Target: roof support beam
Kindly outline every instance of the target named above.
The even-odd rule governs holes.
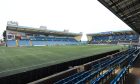
[[[140,12],[140,8],[139,8],[135,10],[133,10],[133,11],[128,13],[128,14],[121,17],[122,18],[131,18],[128,16],[132,16],[139,12]]]
[[[140,1],[138,0],[134,2],[133,3],[122,8],[120,9],[123,11],[125,11],[129,9],[129,8],[133,8],[134,6],[139,5]],[[117,11],[116,13],[119,14],[117,13],[121,13],[121,11]]]
[[[118,0],[118,1],[111,4],[110,7],[111,7],[118,4],[124,0]]]

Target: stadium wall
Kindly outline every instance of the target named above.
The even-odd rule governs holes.
[[[82,34],[72,36],[68,36],[64,34],[65,35],[60,36],[53,34],[54,35],[49,35],[49,32],[48,35],[43,34],[33,33],[22,32],[11,30],[6,30],[6,44],[8,47],[12,47],[27,46],[47,46],[62,45],[79,45],[81,40]]]

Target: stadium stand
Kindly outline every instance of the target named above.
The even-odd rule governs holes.
[[[89,70],[79,72],[66,78],[60,80],[55,83],[56,84],[84,84],[88,82],[90,84],[102,84],[108,81],[108,83],[106,84],[126,84],[125,81],[126,79],[127,81],[127,76],[129,72],[129,70],[133,65],[136,59],[138,58],[140,50],[136,48],[131,48],[121,53],[119,53],[114,55],[110,58],[109,59],[101,60],[96,64],[92,64],[91,67],[93,67]],[[87,34],[88,39],[90,44],[116,44],[127,43],[131,44],[134,43],[138,43],[140,40],[138,33],[140,34],[140,27],[139,29],[140,23],[140,1],[138,0],[97,0],[99,1],[112,12],[129,26],[137,32],[136,34],[134,31],[105,32],[100,33],[96,34]],[[12,36],[10,32],[9,34],[10,35],[6,37],[12,37],[8,40],[7,41],[7,45],[14,46],[28,46],[30,43],[30,46],[40,46],[53,45],[57,45],[78,44],[76,39],[74,37],[78,35],[67,35],[66,33],[60,34],[60,32],[53,31],[49,31],[49,33],[48,35],[48,31],[44,32],[43,31],[45,30],[35,30],[33,29],[29,30],[25,28],[27,27],[18,26],[10,26],[6,28],[11,31],[14,31],[15,31],[14,27],[15,27],[17,32],[35,33],[35,37],[34,35],[29,36],[29,38],[26,38],[27,40],[20,38],[20,34],[19,37],[18,34]],[[44,33],[45,37],[39,36],[37,35],[41,33],[39,32]],[[118,68],[118,66],[120,70],[119,73],[115,72]],[[55,37],[50,37],[50,36],[54,36]],[[12,34],[15,33],[15,32],[12,33]],[[15,38],[17,39],[13,39],[14,38]],[[65,37],[66,35],[66,39]]]
[[[131,57],[130,57],[128,66],[123,68],[120,72],[114,79],[114,80],[111,81],[111,84],[119,84],[117,83],[125,84],[126,79],[127,81],[127,76],[129,72],[129,68],[132,67],[134,62],[135,62],[136,58],[138,58],[140,52],[139,51],[138,49],[135,53],[135,55],[134,55]]]
[[[87,84],[85,83],[94,84],[98,84],[102,83],[103,84],[112,77],[113,78],[114,78],[112,81],[109,82],[112,84],[119,84],[115,82],[123,82],[121,81],[125,79],[125,77],[128,72],[129,67],[133,65],[132,64],[138,56],[139,54],[139,49],[133,48],[132,48],[125,51],[122,53],[115,54],[112,58],[101,61],[95,65],[94,66],[93,64],[91,69],[87,71],[83,71],[75,74],[63,79],[56,82],[55,84]],[[113,77],[113,74],[115,74],[115,69],[116,71],[117,67],[120,67],[121,69],[120,65],[124,65],[124,62],[128,62],[120,72],[115,78]],[[122,76],[123,78],[123,79],[121,78]],[[124,83],[120,83],[122,84]]]
[[[105,73],[97,78],[96,79],[96,80],[90,82],[90,84],[98,84],[100,82],[102,81],[100,80],[106,77],[111,74],[112,74],[112,73],[115,69],[116,68],[112,68],[110,69]]]
[[[125,68],[127,67],[123,68],[113,81],[112,80],[111,84],[117,84],[117,82],[119,82],[122,77],[125,79],[124,77],[126,76],[124,76],[127,72],[127,68]],[[123,84],[123,81],[121,81],[121,84]]]
[[[139,36],[136,32],[132,31],[120,31],[116,32],[107,32],[92,34],[87,34],[87,38],[88,37],[92,39],[89,39],[89,43],[94,44],[114,44],[127,43],[131,43],[129,44],[134,43],[138,43],[139,41]]]
[[[52,37],[48,37],[47,39],[48,45],[55,45],[59,44],[63,45],[67,45],[72,44],[70,45],[78,44],[78,40],[77,42],[74,38],[63,37],[59,38],[61,37],[54,37],[56,38]]]
[[[71,33],[67,31],[57,31],[45,29],[39,28],[35,28],[22,26],[18,26],[18,23],[14,24],[12,22],[8,22],[7,24],[6,33],[6,42],[7,46],[46,46],[61,45],[79,45],[80,41],[81,41],[82,33]]]

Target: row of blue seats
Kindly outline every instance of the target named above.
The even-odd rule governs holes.
[[[140,51],[139,53],[140,49],[139,51],[138,49],[135,55],[137,56],[133,56],[135,57],[131,60],[130,59],[129,65],[132,66],[134,62],[138,57],[140,53]]]
[[[30,41],[31,40],[44,41],[67,41],[72,42],[76,42],[78,41],[73,38],[66,38],[54,37],[30,37]]]
[[[99,41],[134,41],[139,39],[123,39],[125,38],[121,39],[107,39],[99,38],[101,39],[97,38],[99,39],[95,39],[91,40],[94,42]]]
[[[70,42],[58,41],[47,41],[47,45],[78,45],[80,43],[78,42]]]
[[[135,40],[139,39],[139,36],[137,35],[118,35],[116,36],[93,36],[93,40],[97,41],[104,40]]]
[[[92,74],[88,75],[82,79],[80,80],[76,83],[74,84],[83,84],[81,83],[85,84],[87,80],[88,81],[92,79],[93,77],[94,79],[94,75],[95,76],[101,72],[102,71],[111,66],[116,65],[116,63],[117,63],[124,57],[122,56],[119,57],[115,59],[110,62],[111,61],[104,63],[104,66],[100,68]]]
[[[130,42],[134,43],[138,43],[138,40],[126,41],[120,41],[116,40],[118,41],[91,41],[92,44],[112,44],[125,43],[132,43]]]
[[[19,40],[18,43],[19,46],[31,46],[31,44],[34,46],[44,46],[49,45],[47,46],[58,45],[77,45],[80,43],[78,42],[72,42],[58,41],[31,41],[31,42],[28,40]],[[15,40],[7,40],[7,46],[16,46],[17,45]]]
[[[119,58],[114,56],[112,59],[107,59],[103,61],[102,62],[92,66],[92,68],[95,68],[100,67],[98,68],[102,67],[101,63],[103,63],[104,61],[104,63],[108,61],[115,60],[113,59]],[[133,50],[129,50],[127,51],[122,53],[118,53],[118,56],[126,56],[127,54],[133,54],[130,52],[133,52]],[[121,60],[120,64],[122,62]],[[128,55],[128,56],[129,56],[130,55]]]
[[[77,78],[75,77],[79,78],[77,77],[81,76],[85,74],[89,74],[88,73],[90,74],[93,70],[94,69],[95,71],[95,67],[96,68],[101,64],[97,64],[92,67],[94,68],[88,71],[85,71],[77,73],[71,76],[61,80],[55,83],[56,84],[61,84],[73,79]],[[99,62],[102,64],[108,61],[109,60],[104,60],[106,61]]]
[[[94,71],[93,70],[92,68],[91,70],[83,72],[80,72],[80,76],[79,73],[75,74],[71,76],[61,80],[55,83],[58,84],[67,84],[72,82],[73,81],[77,82],[76,81],[78,78],[78,82],[80,78],[84,78],[82,77],[90,74]],[[118,58],[117,56],[116,58],[114,58],[111,60],[109,60],[103,61],[100,67],[102,67],[110,63],[111,61],[116,59],[117,58]],[[94,68],[97,67],[98,69],[99,65],[100,64],[98,64],[94,66]],[[71,79],[71,80],[70,81],[70,79]],[[68,82],[68,80],[69,80],[69,81]],[[83,82],[83,81],[82,80],[82,82]]]
[[[95,79],[96,80],[92,80],[91,79],[90,84],[99,84],[102,79],[103,79],[112,73],[115,69],[116,68],[112,68],[110,69],[102,75]]]
[[[122,52],[117,54],[119,56],[126,56],[124,55],[129,54],[134,50],[127,50],[126,52]],[[101,64],[102,63],[99,63],[97,64],[92,66],[92,68],[95,68],[100,67],[98,68],[102,67]],[[105,62],[113,60],[117,58],[117,57],[114,56],[112,59],[107,59],[104,61],[101,62]]]
[[[117,84],[117,83],[120,79],[121,78],[122,78],[125,73],[126,73],[127,69],[128,68],[124,67],[117,76],[111,83],[112,84]]]
[[[100,76],[95,80],[92,80],[90,84],[98,84],[100,81],[102,79],[106,76],[110,74],[111,72],[112,74],[112,71],[116,68],[113,68],[109,70],[104,74]],[[123,62],[129,57],[133,57],[133,55],[135,52],[134,50],[134,52],[127,56],[119,62],[118,63],[117,65],[119,65]]]
[[[55,83],[56,84],[60,84],[65,83],[65,82],[75,78],[76,77],[80,76],[80,75],[89,73],[90,74],[93,70],[94,72],[95,68],[99,67],[100,64],[95,64],[97,65],[92,66],[92,69],[88,71],[85,72],[85,71],[80,72],[75,74],[71,76],[61,80]],[[101,64],[106,62],[110,59],[100,62]]]
[[[123,59],[123,60],[118,63],[119,65],[123,63],[124,61],[128,61],[128,62],[132,60],[134,56],[133,56],[135,53],[136,52],[139,50],[137,49],[135,50],[133,50],[135,51],[131,53],[130,51],[130,54]]]
[[[100,81],[101,80],[106,76],[110,74],[111,72],[112,74],[112,71],[116,68],[112,68],[110,69],[105,73],[100,76],[94,80],[90,81],[90,84],[98,84]],[[118,63],[120,63],[119,61]],[[121,61],[122,61],[122,60],[121,59]]]
[[[130,67],[134,64],[133,63],[139,55],[140,53],[138,48],[135,52],[136,52],[135,56],[132,56],[130,57],[131,59],[129,62],[128,66],[123,68],[120,72],[115,78],[115,79],[111,81],[111,84],[117,84],[121,79],[121,78],[125,77],[125,75],[127,72],[129,68]]]

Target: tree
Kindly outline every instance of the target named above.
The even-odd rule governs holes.
[[[4,30],[3,34],[3,38],[5,42],[6,40],[6,30]]]

